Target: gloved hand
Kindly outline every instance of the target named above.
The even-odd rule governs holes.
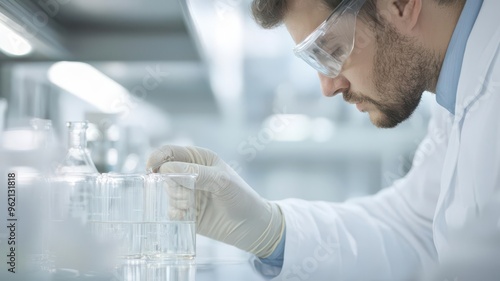
[[[235,171],[219,158],[216,154],[209,150],[197,147],[186,147],[167,145],[154,152],[148,159],[147,166],[152,172],[167,173],[194,173],[198,174],[196,181],[197,219],[197,233],[234,246],[263,258],[268,257],[274,250],[281,240],[285,225],[284,218],[277,204],[266,200],[260,197]]]

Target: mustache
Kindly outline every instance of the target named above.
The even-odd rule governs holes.
[[[368,100],[367,98],[362,95],[363,94],[353,92],[349,89],[343,93],[342,94],[344,100],[349,103],[360,103]]]
[[[344,93],[342,95],[344,100],[349,103],[354,104],[363,102],[372,104],[376,107],[383,111],[388,109],[387,108],[387,107],[377,101],[358,92],[354,92],[349,89]]]

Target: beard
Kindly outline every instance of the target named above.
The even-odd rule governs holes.
[[[352,92],[343,93],[345,101],[365,102],[374,105],[376,109],[369,111],[371,122],[379,128],[393,128],[411,116],[420,102],[423,92],[427,90],[433,91],[438,79],[442,61],[438,55],[420,45],[414,39],[401,34],[389,23],[384,22],[374,28],[377,45],[374,61],[373,72],[373,81],[376,91],[377,100],[370,98],[358,93]]]

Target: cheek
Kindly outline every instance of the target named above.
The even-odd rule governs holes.
[[[353,69],[354,67],[359,74],[359,76],[363,76],[362,78],[371,80],[373,69],[375,53],[375,45],[369,45],[361,49],[357,49],[357,52],[353,52],[350,57]]]
[[[376,40],[373,33],[368,27],[358,22],[356,30],[355,43],[353,51],[351,55],[353,61],[357,66],[359,72],[361,77],[366,81],[372,81],[372,76],[374,60],[377,45]]]
[[[373,70],[375,51],[375,45],[374,40],[366,41],[356,41],[354,49],[345,65],[345,68],[343,74],[351,81],[352,91],[361,93],[363,95],[377,100],[375,93],[376,89],[373,82]],[[362,45],[359,45],[359,47],[357,42]]]
[[[355,44],[353,50],[353,54],[363,53],[362,52],[367,49],[373,49],[376,45],[376,38],[374,32],[367,26],[363,24],[358,21],[357,26],[356,24],[355,39]]]
[[[346,62],[346,75],[349,75],[350,79],[354,86],[353,90],[360,92],[367,96],[372,96],[373,89],[373,63],[376,47],[376,41],[374,33],[366,26],[359,21],[356,26],[356,31],[354,43],[354,47],[351,54]]]

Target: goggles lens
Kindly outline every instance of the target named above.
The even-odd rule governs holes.
[[[302,59],[315,69],[320,72],[329,77],[335,77],[339,74],[343,64],[352,52],[354,45],[354,39],[357,14],[366,0],[344,0],[323,23],[304,40],[293,49],[296,56]]]

